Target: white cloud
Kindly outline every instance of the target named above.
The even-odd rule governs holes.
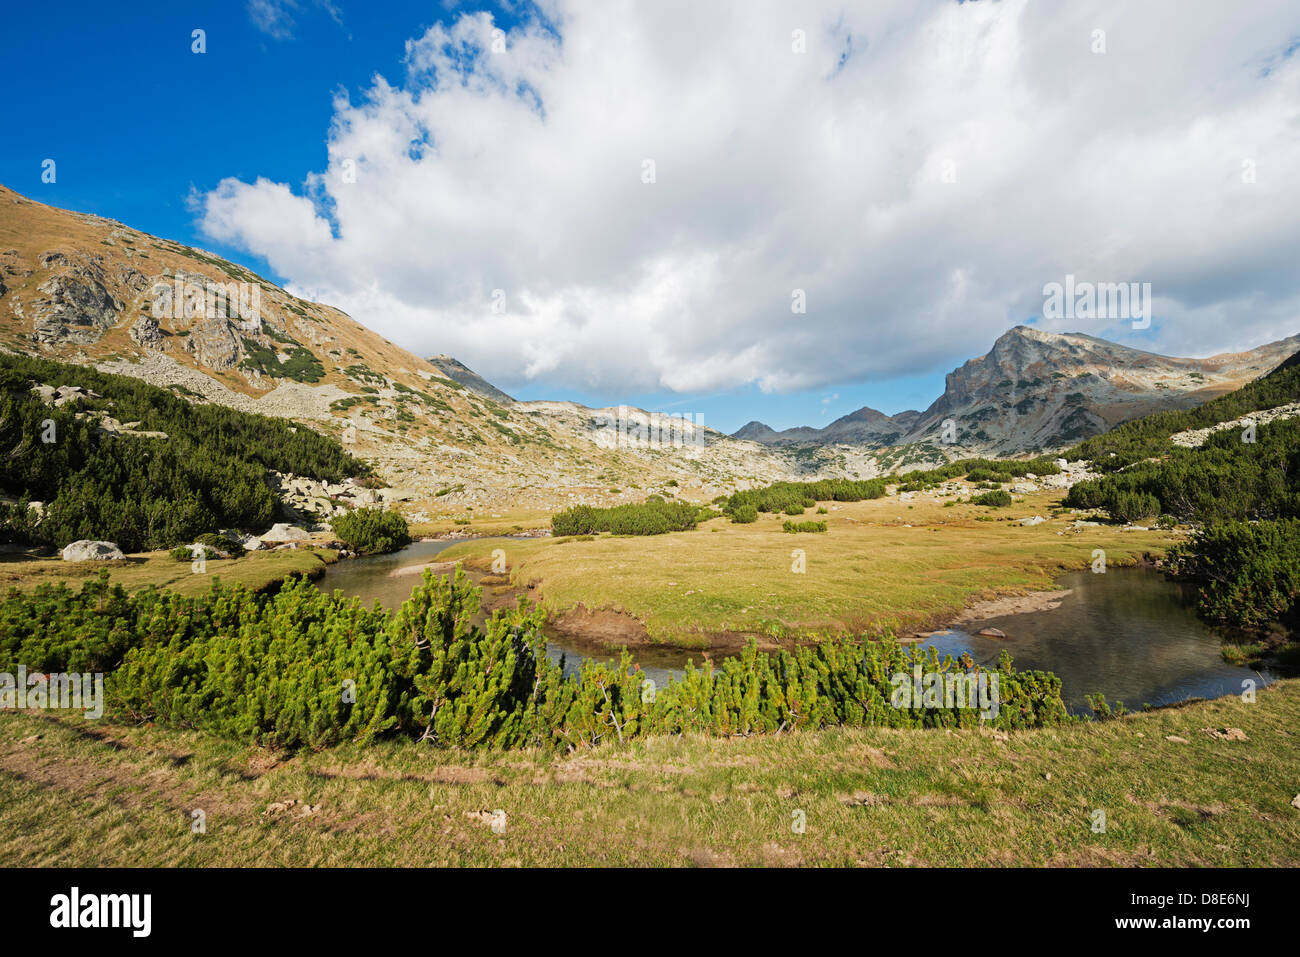
[[[256,28],[277,39],[285,39],[291,35],[293,23],[293,14],[297,6],[295,0],[248,0],[247,7],[249,17]]]
[[[407,43],[408,74],[395,84],[379,76],[358,98],[339,97],[328,139],[329,164],[294,191],[284,184],[225,180],[204,196],[200,224],[212,237],[264,256],[297,292],[332,303],[416,352],[448,352],[507,385],[531,378],[604,392],[703,391],[750,383],[779,391],[925,371],[982,351],[1008,326],[1042,311],[1042,286],[1071,274],[1098,282],[1151,281],[1157,302],[1156,325],[1133,344],[1182,355],[1244,348],[1300,329],[1300,53],[1300,7],[1284,2],[1232,6],[1182,3],[979,4],[683,2],[547,0],[544,17],[509,31],[505,53],[493,53],[494,23],[486,13],[465,14]],[[1047,324],[1125,341],[1129,325]],[[807,314],[791,314],[793,289],[806,290]],[[790,50],[795,29],[807,31],[807,54]],[[1106,53],[1091,52],[1096,28],[1106,30]],[[1242,161],[1255,163],[1256,183],[1242,183]],[[641,182],[646,159],[655,161],[656,182]],[[491,310],[497,289],[504,291],[505,313]]]
[[[292,37],[297,17],[302,11],[302,2],[298,0],[248,0],[246,7],[250,20],[257,29],[278,40],[284,40]],[[332,0],[306,0],[308,8],[319,8],[328,14],[337,24],[342,25],[342,13]]]

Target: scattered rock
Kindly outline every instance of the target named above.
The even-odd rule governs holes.
[[[1035,526],[1043,523],[1047,521],[1043,516],[1036,515],[1032,517],[1020,518],[1017,523],[1022,526]]]
[[[1250,739],[1241,728],[1227,727],[1225,728],[1206,728],[1200,729],[1205,733],[1215,740],[1238,741],[1246,741]]]
[[[1165,735],[1165,740],[1175,743],[1190,743],[1188,739],[1175,735]]]
[[[463,816],[488,825],[498,832],[504,831],[507,820],[506,811],[498,809],[493,811],[469,811],[463,812]]]
[[[62,551],[61,556],[63,561],[104,561],[125,560],[125,556],[115,543],[103,541],[81,540],[69,544]]]
[[[1000,629],[989,627],[980,630],[977,634],[980,636],[993,638],[1004,639],[1007,637],[1006,633]]]
[[[306,804],[295,799],[289,799],[284,801],[271,803],[263,812],[264,816],[272,818],[288,815],[299,818],[305,818],[313,816],[319,812],[321,806]]]

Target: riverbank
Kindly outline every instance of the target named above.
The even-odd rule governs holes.
[[[1253,704],[1232,697],[1101,722],[1019,732],[846,729],[733,739],[664,737],[561,756],[531,752],[452,752],[401,741],[281,755],[207,735],[152,726],[130,727],[30,712],[0,712],[0,859],[10,866],[415,866],[614,865],[641,866],[1295,866],[1300,863],[1300,810],[1290,804],[1300,788],[1300,681],[1288,680],[1262,691]],[[204,811],[206,833],[193,833],[194,810]],[[1105,812],[1105,832],[1094,830],[1097,810]]]

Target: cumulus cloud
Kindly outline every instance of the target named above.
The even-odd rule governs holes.
[[[508,385],[531,379],[601,392],[706,391],[753,383],[778,392],[925,372],[982,352],[1008,326],[1042,315],[1044,285],[1071,275],[1096,282],[1151,282],[1156,320],[1144,333],[1125,322],[1034,319],[1045,329],[1088,332],[1158,351],[1197,355],[1251,346],[1298,332],[1300,225],[1300,8],[1288,2],[1246,4],[992,3],[674,2],[550,0],[505,34],[487,13],[464,13],[407,42],[405,76],[336,98],[326,166],[294,184],[226,179],[201,198],[200,226],[212,237],[266,258],[296,292],[334,304],[417,353],[449,352]],[[807,311],[791,311],[801,289]]]

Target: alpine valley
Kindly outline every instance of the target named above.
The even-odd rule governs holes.
[[[420,358],[327,304],[305,301],[228,260],[100,217],[49,207],[0,185],[0,349],[84,365],[162,386],[190,400],[288,419],[345,440],[353,453],[371,462],[385,485],[382,497],[416,522],[512,508],[553,510],[575,504],[633,502],[665,489],[697,502],[771,481],[874,477],[972,456],[1022,456],[1056,451],[1151,412],[1190,408],[1271,371],[1300,348],[1300,334],[1244,352],[1199,359],[1157,356],[1079,333],[1053,334],[1022,325],[1003,333],[986,355],[968,361],[947,375],[945,391],[926,409],[889,416],[865,407],[820,428],[771,429],[755,420],[730,436],[702,426],[703,435],[675,445],[642,441],[608,425],[621,412],[556,401],[516,401],[449,355]],[[172,318],[154,316],[158,289],[210,288],[233,283],[255,287],[260,299],[257,321],[249,323],[235,311],[171,309]],[[337,508],[309,476],[283,476],[283,490],[299,510],[327,517]],[[948,421],[957,442],[941,441]]]

